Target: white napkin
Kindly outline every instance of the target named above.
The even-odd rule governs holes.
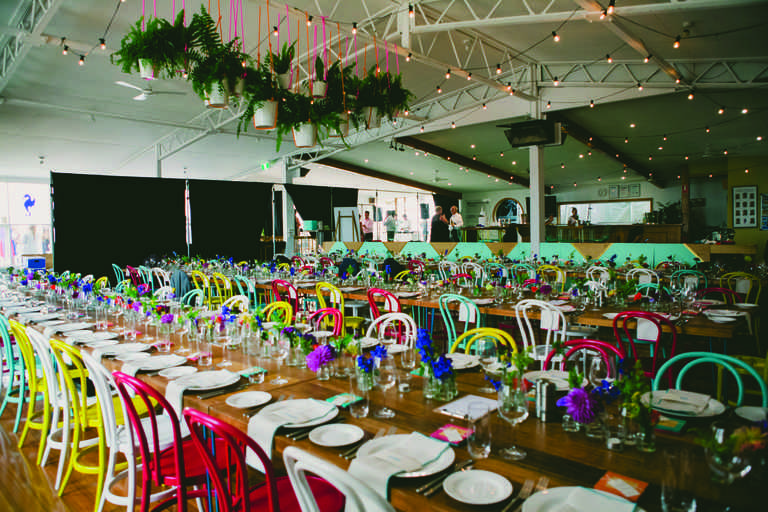
[[[172,355],[156,356],[124,363],[120,371],[135,377],[138,371],[150,371],[159,370],[172,367],[183,363],[187,359],[179,355],[171,354]]]
[[[559,326],[559,315],[552,311],[551,311],[542,308],[540,316],[540,323],[541,329],[548,330],[558,330]]]
[[[620,497],[581,487],[575,487],[563,501],[550,508],[550,512],[631,512],[637,508],[635,504]]]
[[[734,284],[734,291],[739,294],[746,295],[750,291],[751,283],[750,279],[737,279]]]
[[[289,424],[299,424],[317,420],[328,415],[337,408],[326,402],[312,399],[279,402],[282,406],[258,413],[251,417],[248,424],[248,435],[255,440],[271,459],[275,432],[282,426]],[[253,452],[248,452],[246,456],[246,464],[264,473],[263,464]],[[300,403],[301,407],[292,407],[292,402]]]
[[[135,342],[137,343],[126,343],[94,349],[91,354],[95,358],[100,360],[100,358],[106,355],[115,355],[133,352],[140,352],[146,350],[147,345],[146,344]]]
[[[209,387],[224,382],[229,382],[233,375],[238,375],[226,370],[201,372],[193,374],[170,381],[166,386],[165,397],[174,409],[180,419],[183,408],[183,393],[188,389],[194,387]]]
[[[656,324],[649,320],[641,318],[638,318],[637,321],[636,338],[640,340],[650,341],[654,341],[658,338],[659,334],[659,329]]]
[[[681,390],[670,389],[664,393],[658,394],[653,398],[653,407],[672,412],[676,412],[688,414],[698,414],[705,410],[711,398],[707,395]]]
[[[353,460],[348,470],[349,473],[365,482],[375,491],[385,498],[389,500],[389,481],[391,477],[401,473],[413,472],[422,468],[442,455],[443,452],[449,448],[449,444],[415,432],[406,436],[386,448],[364,456],[359,456]]]
[[[475,309],[463,303],[459,305],[458,316],[458,321],[470,322],[470,323],[475,321]]]

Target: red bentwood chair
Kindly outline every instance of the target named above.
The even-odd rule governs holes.
[[[316,311],[311,314],[308,319],[310,325],[319,327],[325,324],[332,326],[332,336],[339,336],[342,334],[343,320],[343,316],[340,310],[336,308],[332,308],[323,308]]]
[[[614,334],[618,344],[621,348],[628,342],[631,349],[631,354],[634,360],[640,360],[646,377],[655,378],[657,370],[663,362],[659,360],[661,345],[663,336],[662,327],[667,326],[671,332],[671,344],[668,352],[664,357],[671,358],[675,355],[677,336],[677,330],[675,324],[666,317],[656,313],[641,311],[626,311],[619,313],[614,319],[613,324]],[[636,346],[638,342],[651,343],[652,353],[650,362],[646,359],[638,357]],[[635,321],[637,323],[633,333],[628,326]],[[673,377],[670,373],[670,387]]]
[[[162,510],[176,503],[178,512],[186,512],[188,498],[199,498],[205,496],[206,466],[192,440],[188,437],[184,439],[180,422],[173,408],[163,395],[147,384],[126,374],[115,371],[113,375],[124,406],[131,424],[134,440],[138,445],[142,463],[141,512],[149,512],[151,503],[150,491],[153,486],[166,486],[176,490],[169,497],[157,503],[151,510]],[[143,422],[135,406],[134,401],[144,404],[149,414]],[[171,427],[173,442],[170,446],[161,440],[166,437],[161,430]],[[224,457],[225,451],[216,445],[220,465],[224,466],[228,463]],[[163,417],[154,409],[156,403],[162,411]],[[195,487],[192,492],[187,491],[188,486]]]
[[[696,299],[706,299],[710,295],[715,295],[720,294],[727,304],[730,305],[742,302],[742,300],[738,293],[728,288],[713,287],[710,287],[699,290],[696,294]]]
[[[377,288],[370,288],[367,294],[372,319],[377,319],[381,314],[386,313],[401,312],[401,305],[398,298],[392,293],[386,290]],[[383,313],[379,308],[377,301],[378,298],[384,298]]]
[[[563,360],[568,361],[570,357],[580,352],[589,352],[598,354],[609,369],[609,373],[608,377],[617,378],[617,375],[610,373],[616,367],[614,357],[615,355],[620,360],[626,357],[624,350],[604,341],[588,339],[579,339],[577,340],[569,340],[564,342],[563,346],[567,349]],[[548,355],[543,366],[546,371],[552,359],[556,354],[556,350],[552,350]]]
[[[252,511],[289,512],[300,512],[301,510],[289,477],[276,477],[269,457],[256,441],[240,430],[222,421],[197,410],[186,408],[182,413],[189,428],[194,445],[207,468],[220,512],[247,512]],[[310,475],[307,480],[320,512],[337,512],[344,509],[345,501],[344,495],[324,479]],[[246,462],[246,452],[249,448],[257,455],[264,469],[266,482],[250,486]]]
[[[300,311],[299,306],[299,297],[297,289],[291,282],[281,279],[276,279],[272,281],[271,287],[276,301],[282,301],[290,303],[293,308],[294,313]]]

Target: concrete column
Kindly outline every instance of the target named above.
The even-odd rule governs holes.
[[[540,245],[545,239],[544,214],[544,173],[543,148],[540,146],[529,146],[530,182],[530,212],[528,212],[529,218],[531,238],[531,257],[535,254],[540,255]]]

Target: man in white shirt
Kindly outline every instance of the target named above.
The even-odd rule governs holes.
[[[450,229],[450,240],[453,242],[460,242],[460,230],[463,226],[463,219],[456,205],[451,206]]]
[[[395,211],[391,211],[388,215],[383,222],[386,230],[387,236],[387,241],[394,241],[395,233],[397,229],[397,215]]]
[[[364,211],[364,217],[361,221],[361,228],[363,237],[363,241],[373,241],[373,222],[368,211]]]

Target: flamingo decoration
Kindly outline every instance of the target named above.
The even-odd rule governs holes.
[[[35,205],[35,199],[30,196],[32,195],[26,194],[24,196],[25,200],[23,204],[26,211],[26,216],[30,216],[31,215],[30,208]]]

